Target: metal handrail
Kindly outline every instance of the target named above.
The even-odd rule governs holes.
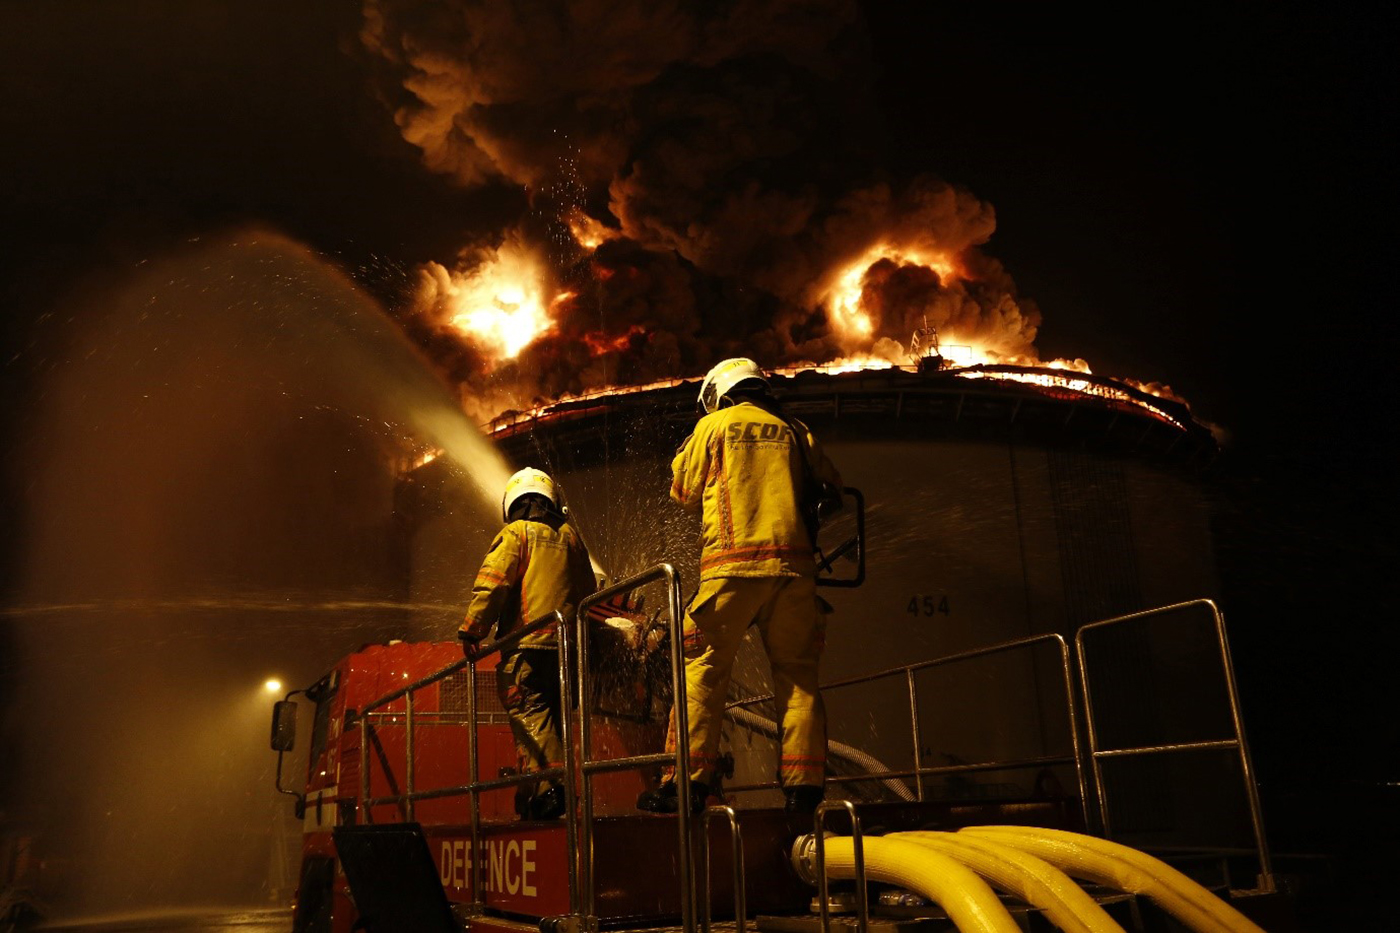
[[[1213,600],[1198,599],[1094,622],[1081,627],[1075,637],[1091,762],[1093,769],[1102,828],[1106,838],[1112,837],[1106,791],[1100,762],[1102,758],[1219,749],[1238,749],[1260,869],[1260,880],[1266,892],[1276,890],[1270,854],[1265,834],[1257,785],[1254,779],[1252,761],[1245,736],[1233,664],[1223,616]],[[1224,674],[1235,737],[1231,739],[1112,749],[1099,748],[1086,660],[1085,633],[1095,630],[1195,608],[1209,609],[1214,626]]]
[[[710,821],[713,816],[726,816],[729,825],[732,850],[732,884],[734,895],[735,933],[745,933],[747,920],[746,893],[745,888],[746,884],[741,832],[734,809],[726,805],[708,807],[704,812],[701,837],[702,859],[704,883],[697,885],[697,891],[703,891],[702,911],[700,928],[703,933],[711,933],[712,876],[710,855],[709,834]]]
[[[826,778],[826,784],[848,784],[877,781],[893,778],[912,778],[944,774],[969,773],[1018,769],[1072,763],[1075,759],[1070,755],[1058,755],[961,765],[954,765],[898,770],[894,769],[876,772],[845,775],[831,775]],[[723,786],[726,794],[777,789],[783,785],[777,781]]]
[[[861,825],[854,804],[848,800],[829,800],[819,803],[814,812],[815,869],[818,885],[820,928],[823,933],[830,933],[829,904],[829,886],[825,860],[825,825],[827,813],[835,809],[845,809],[850,818],[857,903],[857,933],[868,933],[869,917],[867,882],[865,871]]]
[[[856,529],[855,535],[836,547],[830,554],[823,554],[818,550],[819,557],[815,582],[817,586],[848,588],[856,588],[863,584],[866,574],[865,524],[865,501],[862,491],[853,487],[843,487],[842,492],[852,498],[856,503],[855,518]],[[821,573],[831,571],[835,561],[849,553],[854,548],[857,567],[856,573],[852,578],[846,579],[823,577]]]
[[[603,589],[582,600],[578,608],[578,674],[577,681],[580,716],[580,758],[578,769],[581,776],[582,792],[578,868],[579,890],[583,924],[589,929],[596,928],[596,893],[594,886],[592,830],[593,818],[593,795],[591,779],[595,774],[670,763],[675,769],[678,797],[678,866],[681,877],[681,920],[684,933],[696,933],[694,874],[690,844],[692,818],[688,719],[682,625],[684,619],[680,595],[680,577],[672,565],[663,563]],[[595,761],[592,757],[591,738],[591,691],[588,684],[588,639],[587,613],[594,605],[657,580],[664,580],[667,587],[676,743],[674,752]]]
[[[923,777],[956,772],[1002,770],[1036,767],[1052,764],[1074,763],[1082,810],[1087,813],[1089,804],[1074,703],[1074,681],[1068,645],[1064,637],[1057,633],[1047,633],[993,645],[831,682],[820,687],[820,692],[866,683],[903,674],[906,678],[910,703],[911,731],[915,765],[913,769],[893,770],[827,779],[832,783],[848,783],[892,777],[916,777],[916,797],[923,801]],[[1017,649],[1030,647],[1047,642],[1058,644],[1065,690],[1067,718],[1073,754],[1061,756],[1043,756],[947,766],[925,767],[922,762],[916,672]],[[773,693],[728,702],[725,709],[752,705],[772,700]],[[778,786],[775,781],[759,784],[732,786],[725,789],[731,793],[773,788]]]
[[[574,662],[573,639],[575,634],[561,613],[556,610],[495,641],[468,654],[468,715],[472,725],[468,731],[468,744],[472,846],[472,866],[470,886],[471,909],[478,913],[483,907],[480,876],[486,860],[481,858],[480,817],[480,792],[487,789],[521,785],[555,777],[561,778],[564,789],[568,879],[570,912],[577,915],[579,904],[579,889],[576,865],[578,860],[578,826],[574,785],[575,764],[572,739],[573,727],[568,688],[570,667]],[[555,624],[559,640],[559,665],[560,725],[563,741],[565,761],[562,767],[549,768],[510,777],[481,781],[479,775],[479,756],[476,723],[476,664],[483,659],[518,644],[524,637],[550,624]]]
[[[570,908],[576,915],[578,908],[577,860],[578,836],[574,786],[569,776],[575,772],[572,735],[571,709],[568,699],[569,668],[572,662],[573,630],[558,610],[539,618],[488,645],[478,647],[463,659],[366,704],[357,717],[361,729],[359,814],[364,822],[372,823],[372,806],[388,803],[403,805],[408,819],[412,821],[414,801],[466,795],[470,797],[472,839],[471,910],[479,912],[483,905],[480,895],[480,874],[485,860],[480,857],[480,792],[559,778],[565,789]],[[481,781],[479,777],[476,696],[476,666],[479,661],[518,644],[525,637],[554,624],[560,641],[560,723],[565,741],[565,763],[561,766]],[[413,694],[462,670],[467,670],[467,733],[470,780],[468,784],[425,791],[415,790]],[[373,719],[400,714],[373,712],[401,698],[405,699],[404,725],[407,730],[405,745],[405,793],[370,798],[369,740],[373,732]],[[427,722],[423,725],[459,725],[463,723]]]
[[[411,760],[406,769],[407,788],[405,793],[373,798],[369,797],[368,741],[365,730],[376,719],[405,717],[405,724],[411,732],[415,719],[409,709],[404,712],[373,712],[400,698],[406,698],[406,708],[412,694],[466,668],[474,662],[465,658],[380,697],[365,705],[356,715],[356,723],[362,730],[360,775],[361,791],[358,809],[365,822],[373,822],[367,810],[369,806],[389,803],[410,804],[415,800],[431,799],[468,793],[471,785],[417,792],[412,786],[411,774],[413,769]],[[477,652],[477,660],[502,647],[508,647],[524,637],[562,618],[557,612],[538,619],[508,636]],[[460,725],[464,723],[430,720],[422,725]],[[406,755],[412,758],[412,739],[406,742]],[[475,697],[474,693],[469,699],[469,721]]]

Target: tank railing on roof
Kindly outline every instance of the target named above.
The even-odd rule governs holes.
[[[1213,600],[1199,599],[1095,622],[1081,627],[1075,637],[1089,746],[1089,755],[1093,770],[1101,823],[1105,838],[1113,838],[1101,762],[1103,758],[1175,753],[1219,749],[1234,749],[1238,752],[1260,870],[1259,882],[1264,891],[1272,892],[1275,888],[1270,852],[1265,835],[1259,797],[1241,715],[1234,669],[1223,617]],[[1232,739],[1108,749],[1100,748],[1088,673],[1085,640],[1086,634],[1107,628],[1197,608],[1207,609],[1210,613],[1223,670],[1234,734]]]
[[[924,778],[941,774],[1034,768],[1055,764],[1074,764],[1081,806],[1087,818],[1088,792],[1082,763],[1075,707],[1073,676],[1068,645],[1064,637],[1055,632],[1015,640],[831,682],[820,687],[823,695],[828,691],[900,676],[905,677],[909,699],[910,729],[914,765],[912,769],[890,770],[829,778],[829,783],[853,783],[890,778],[914,777],[916,781],[916,798],[924,800]],[[1071,741],[1071,754],[1029,757],[945,766],[928,767],[923,764],[921,751],[917,673],[921,671],[1015,650],[1032,648],[1047,643],[1057,645],[1064,685],[1066,717]],[[726,787],[730,793],[774,789],[779,786],[776,781]],[[725,708],[749,706],[773,700],[772,693],[729,702]]]
[[[689,742],[677,740],[674,752],[611,759],[592,759],[590,724],[592,699],[588,683],[588,638],[587,613],[594,605],[662,579],[669,593],[667,602],[672,664],[673,709],[675,736],[689,735],[682,628],[683,620],[679,575],[672,565],[665,562],[603,589],[583,600],[578,607],[578,641],[577,676],[580,729],[580,771],[582,791],[578,870],[583,925],[588,929],[597,929],[596,894],[593,878],[594,854],[592,840],[593,806],[592,778],[595,774],[669,764],[674,768],[678,799],[677,821],[678,835],[677,865],[680,873],[681,927],[685,933],[696,933],[695,882],[690,841],[692,820]]]
[[[1048,397],[1060,397],[1058,392],[1067,392],[1076,397],[1094,398],[1117,404],[1126,404],[1183,431],[1198,430],[1187,406],[1178,400],[1157,394],[1121,380],[1053,366],[976,363],[968,365],[953,365],[939,371],[938,378],[955,377],[966,383],[985,381],[997,383],[1012,382],[1047,390]],[[677,377],[640,385],[616,386],[590,390],[577,395],[567,395],[531,409],[504,411],[480,427],[488,435],[511,431],[520,426],[586,415],[590,409],[580,407],[604,398],[611,403],[700,381],[698,375],[690,378]],[[771,370],[772,376],[792,378],[812,374],[831,376],[878,376],[888,373],[919,373],[919,366],[911,364],[866,365],[834,362],[823,364],[800,364]],[[801,387],[785,386],[783,395],[790,398]]]
[[[562,659],[559,668],[561,698],[568,696],[569,669],[573,655],[573,632],[561,613],[554,611],[473,652],[470,656],[366,704],[358,721],[361,729],[359,814],[363,822],[372,823],[372,807],[384,804],[397,804],[410,822],[414,818],[414,801],[469,795],[471,800],[472,853],[481,852],[479,796],[480,792],[556,779],[565,787],[571,912],[578,914],[578,891],[576,871],[578,834],[572,775],[575,770],[572,741],[565,741],[565,761],[562,766],[482,781],[479,775],[476,663],[519,643],[524,637],[553,625],[558,634]],[[439,721],[419,725],[466,724],[470,782],[465,785],[420,791],[415,786],[413,694],[463,669],[467,671],[467,715],[464,722],[443,723]],[[399,718],[400,713],[374,712],[399,699],[404,699],[405,756],[406,760],[404,793],[370,798],[369,746],[376,719]],[[470,875],[471,907],[478,912],[482,906],[480,872],[486,860],[473,857]],[[569,703],[561,703],[561,728],[565,737],[572,735],[571,709]]]

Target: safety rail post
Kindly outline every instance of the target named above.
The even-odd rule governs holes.
[[[466,789],[470,799],[472,839],[470,885],[472,900],[471,910],[477,914],[485,908],[480,892],[480,873],[485,860],[481,858],[480,802],[479,798],[481,791],[525,784],[558,777],[565,787],[566,803],[573,777],[567,750],[571,743],[567,692],[561,692],[561,727],[566,748],[566,765],[487,781],[480,780],[477,732],[477,663],[483,659],[518,644],[527,635],[553,625],[559,639],[559,664],[561,689],[567,684],[571,640],[568,626],[562,614],[556,610],[535,620],[503,637],[468,653],[466,664],[468,675],[468,712],[469,728],[468,749],[470,782]],[[566,805],[566,843],[569,849],[567,859],[571,862],[576,859],[576,813]],[[570,911],[577,915],[578,906],[572,869],[570,875]]]
[[[414,785],[414,773],[415,769],[414,746],[413,692],[409,691],[404,695],[405,707],[405,774],[406,816],[408,821],[412,822],[415,818]]]
[[[579,869],[579,826],[578,822],[576,777],[579,773],[573,742],[574,726],[569,692],[571,668],[577,664],[578,652],[575,645],[576,633],[560,613],[556,612],[560,654],[559,675],[560,714],[564,751],[564,788],[566,819],[566,856],[570,912],[576,919],[580,914]]]
[[[1080,815],[1087,829],[1089,821],[1089,803],[1088,788],[1083,763],[1083,756],[1074,701],[1075,696],[1073,667],[1069,648],[1065,638],[1057,633],[1051,633],[1058,645],[1061,657],[1061,670],[1067,705],[1067,718],[1080,804]]]
[[[358,804],[360,821],[365,824],[372,824],[372,811],[368,803],[370,792],[369,758],[368,749],[371,728],[369,722],[368,716],[362,712],[359,718],[360,734],[360,794]]]
[[[471,898],[469,908],[471,915],[480,914],[485,907],[480,888],[480,879],[483,862],[480,827],[480,806],[479,793],[475,789],[480,782],[477,695],[477,658],[469,655],[467,659],[468,757],[468,782],[473,789],[469,794],[470,850],[469,893]]]
[[[924,797],[924,784],[922,774],[922,754],[916,679],[912,670],[906,670],[906,677],[910,703],[911,721],[911,730],[916,789],[916,799],[921,802]]]
[[[734,933],[746,933],[746,910],[745,875],[741,832],[734,809],[726,805],[709,806],[704,812],[701,833],[702,860],[704,884],[697,883],[697,896],[703,896],[700,930],[704,933],[711,933],[712,876],[709,837],[710,819],[718,815],[726,816],[729,824],[732,850],[732,878],[736,929]]]
[[[845,809],[850,817],[857,904],[857,933],[868,933],[869,919],[867,885],[864,863],[861,824],[854,805],[850,800],[827,800],[818,804],[813,817],[815,852],[815,867],[818,885],[820,927],[823,933],[830,933],[829,884],[826,869],[824,844],[826,815],[833,809]]]
[[[690,845],[692,821],[688,718],[679,574],[670,563],[662,563],[592,594],[579,604],[577,684],[579,702],[580,736],[579,771],[583,788],[579,836],[578,880],[583,924],[587,930],[597,929],[592,836],[593,812],[592,776],[597,773],[634,769],[656,764],[669,764],[675,769],[678,794],[678,867],[681,878],[681,916],[683,933],[696,933],[694,876]],[[673,687],[673,710],[677,740],[673,755],[664,753],[594,761],[592,757],[591,732],[591,694],[589,682],[587,613],[592,607],[618,594],[629,592],[657,580],[664,580],[667,587]]]
[[[1260,869],[1259,881],[1264,892],[1277,890],[1263,822],[1261,806],[1241,714],[1233,663],[1222,613],[1212,599],[1198,599],[1098,621],[1082,626],[1075,636],[1089,747],[1101,822],[1105,838],[1113,838],[1101,762],[1103,758],[1222,749],[1237,749]],[[1085,634],[1090,631],[1196,608],[1206,608],[1210,613],[1214,627],[1224,675],[1235,738],[1115,749],[1100,749],[1086,659]]]

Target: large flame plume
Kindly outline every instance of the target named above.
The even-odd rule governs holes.
[[[538,253],[526,245],[518,235],[509,236],[498,248],[467,251],[454,271],[434,261],[423,265],[417,304],[431,313],[442,327],[450,330],[475,347],[490,364],[516,358],[523,349],[555,329],[557,309],[574,296],[572,292],[550,288],[551,278]]]
[[[835,285],[828,299],[832,311],[833,321],[842,332],[857,340],[872,338],[876,326],[864,301],[864,288],[866,277],[877,263],[885,261],[901,265],[911,265],[929,270],[935,275],[940,283],[951,282],[958,277],[952,257],[942,254],[927,256],[914,252],[906,252],[882,243],[870,249],[861,258],[838,273]]]
[[[365,0],[361,41],[383,71],[382,91],[406,140],[421,149],[426,166],[467,186],[514,185],[528,192],[528,208],[496,247],[465,252],[454,269],[427,264],[414,313],[432,327],[431,353],[460,385],[464,404],[484,421],[500,411],[611,386],[631,386],[696,375],[726,356],[747,355],[772,368],[801,364],[847,367],[907,365],[914,331],[932,328],[948,363],[1038,365],[1069,372],[1088,372],[1083,360],[1041,361],[1034,343],[1042,316],[997,261],[982,251],[997,227],[990,204],[929,174],[893,182],[872,173],[872,90],[859,77],[875,73],[855,0],[769,0],[719,5],[633,0],[565,0],[549,10],[520,0],[446,0],[426,6],[413,0]]]

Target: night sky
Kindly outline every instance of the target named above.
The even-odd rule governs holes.
[[[1271,827],[1282,846],[1344,849],[1357,840],[1327,827],[1394,813],[1400,746],[1394,721],[1395,477],[1395,9],[1380,4],[1199,4],[1126,7],[888,2],[863,4],[875,67],[870,157],[894,180],[930,171],[995,205],[998,231],[986,246],[1045,313],[1037,344],[1043,356],[1086,358],[1098,373],[1168,383],[1229,437],[1215,474],[1222,497],[1220,544],[1224,597]],[[64,308],[152,257],[231,224],[255,220],[305,242],[348,270],[392,307],[417,263],[451,258],[467,234],[498,228],[522,209],[523,193],[504,184],[466,190],[426,170],[375,94],[355,38],[360,4],[327,0],[0,1],[0,296],[6,436],[26,430],[25,403],[66,343]],[[24,482],[10,471],[1,518],[18,527]],[[18,538],[11,533],[5,581],[12,579]]]

